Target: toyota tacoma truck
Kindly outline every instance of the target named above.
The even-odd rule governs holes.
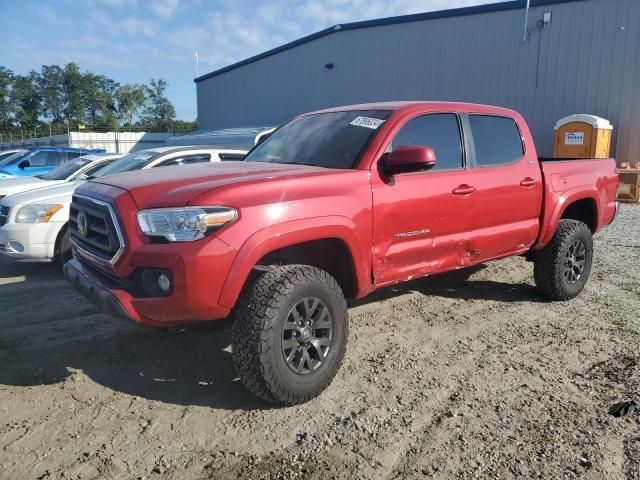
[[[330,383],[344,358],[348,335],[347,299],[361,298],[379,288],[415,278],[468,267],[517,254],[532,260],[534,280],[541,293],[552,300],[568,300],[580,294],[592,268],[593,234],[614,220],[617,210],[615,197],[618,180],[613,159],[539,160],[528,126],[519,114],[507,109],[472,104],[421,102],[392,102],[340,107],[301,115],[282,125],[252,149],[243,161],[208,164],[186,169],[172,167],[100,178],[82,185],[74,195],[70,213],[70,229],[75,257],[64,265],[66,279],[104,312],[158,328],[232,317],[233,362],[242,381],[251,392],[267,400],[284,405],[300,404],[320,394]]]

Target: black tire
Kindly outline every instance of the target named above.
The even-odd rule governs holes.
[[[72,258],[72,248],[69,229],[66,225],[59,234],[57,242],[57,247],[55,253],[55,259],[59,264],[63,265]]]
[[[234,366],[245,387],[260,398],[282,405],[293,405],[306,402],[317,396],[330,384],[341,364],[346,350],[348,335],[348,316],[346,302],[341,288],[333,277],[321,269],[304,265],[288,265],[277,267],[265,273],[247,288],[239,300],[235,310],[232,337]],[[308,338],[309,331],[299,332],[291,319],[300,318],[300,307],[303,311],[319,310],[322,303],[322,311],[308,323],[316,326],[318,330],[308,327],[313,333],[313,338]],[[300,360],[299,372],[294,371],[297,351],[306,348],[306,359]],[[311,343],[302,344],[302,332]],[[319,351],[314,345],[322,344]],[[306,299],[318,299],[317,303]],[[292,344],[297,346],[293,348],[286,348]],[[327,349],[320,355],[322,348]],[[331,328],[323,328],[329,324]]]
[[[563,219],[559,223],[556,231],[551,241],[541,251],[536,253],[534,261],[534,278],[537,287],[545,296],[552,300],[566,300],[576,297],[583,289],[588,279],[591,270],[593,253],[593,243],[591,231],[585,223],[575,220]],[[576,256],[576,252],[583,252]]]

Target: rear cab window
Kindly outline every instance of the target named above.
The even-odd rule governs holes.
[[[469,114],[469,119],[475,150],[476,163],[481,167],[506,165],[515,162],[525,154],[520,131],[515,121],[511,118],[498,116]]]

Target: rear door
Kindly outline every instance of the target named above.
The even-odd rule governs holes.
[[[380,168],[372,172],[373,200],[374,268],[375,284],[379,285],[456,267],[465,262],[465,242],[469,213],[473,207],[474,197],[470,195],[453,193],[466,183],[465,158],[459,118],[456,113],[433,113],[416,116],[410,119],[399,129],[385,150],[385,155],[402,146],[411,145],[430,146],[436,154],[436,166],[429,171],[401,174],[386,177],[380,173]]]
[[[495,115],[469,114],[464,123],[473,144],[473,167],[468,173],[467,183],[474,188],[475,201],[469,218],[471,231],[469,252],[472,264],[525,251],[534,243],[537,238],[542,197],[542,177],[535,152],[526,152],[524,138],[515,120],[511,118]]]

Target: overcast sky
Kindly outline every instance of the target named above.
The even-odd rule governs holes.
[[[496,2],[497,0],[94,0],[0,0],[0,64],[22,74],[34,69],[39,70],[42,64],[63,64],[75,61],[82,69],[104,74],[119,82],[148,82],[150,78],[164,78],[170,83],[169,94],[181,119],[190,120],[196,117],[195,86],[195,50],[200,54],[200,75],[333,25],[341,23]]]

